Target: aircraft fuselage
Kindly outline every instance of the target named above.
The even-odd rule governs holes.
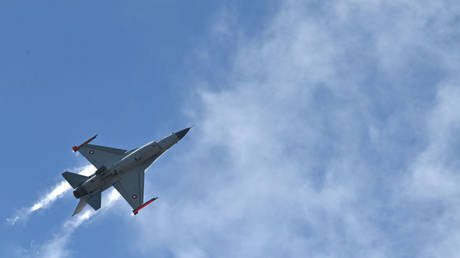
[[[157,142],[156,141],[150,142],[132,151],[120,160],[114,163],[111,167],[107,168],[103,166],[101,167],[83,183],[74,190],[73,194],[77,199],[83,196],[89,195],[94,192],[103,191],[110,187],[122,177],[128,173],[132,172],[137,166],[149,166],[166,151],[181,139],[175,134],[166,137]]]

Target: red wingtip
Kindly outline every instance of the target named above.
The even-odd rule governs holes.
[[[151,199],[145,203],[140,207],[134,210],[133,209],[133,214],[136,215],[138,214],[139,210],[140,210],[148,205],[157,199],[159,198],[155,197]]]
[[[87,140],[81,144],[77,146],[73,146],[72,148],[75,153],[79,148],[93,140],[97,137],[97,133],[96,135]]]

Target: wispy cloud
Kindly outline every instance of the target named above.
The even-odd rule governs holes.
[[[68,191],[72,189],[70,185],[64,180],[57,184],[41,198],[34,203],[34,204],[29,207],[21,208],[14,217],[7,218],[7,222],[12,225],[13,225],[19,221],[26,220],[29,216],[38,211],[49,207],[58,199],[64,195]],[[76,170],[79,174],[88,176],[94,173],[96,169],[93,165],[89,165],[82,168]]]
[[[285,1],[258,38],[238,38],[232,66],[224,72],[213,66],[213,74],[225,74],[224,78],[204,78],[200,85],[219,85],[219,89],[200,88],[198,101],[188,105],[199,124],[190,135],[192,153],[170,170],[184,173],[169,173],[174,179],[174,187],[155,185],[163,191],[162,205],[153,210],[146,210],[139,226],[140,238],[136,247],[146,253],[167,249],[172,256],[184,257],[428,257],[438,251],[448,257],[456,257],[447,246],[454,247],[460,234],[453,232],[444,241],[425,235],[445,229],[457,209],[450,210],[443,221],[424,216],[433,194],[442,198],[458,193],[450,182],[457,180],[454,170],[431,170],[440,165],[439,159],[449,151],[458,154],[451,146],[451,138],[458,130],[455,112],[458,82],[453,72],[458,64],[452,56],[458,57],[460,52],[453,35],[459,36],[457,16],[459,4],[452,1],[421,3],[417,1],[357,1]],[[224,52],[227,45],[221,38],[235,35],[219,33],[218,38]],[[410,198],[415,188],[423,193],[418,200]],[[434,113],[433,125],[426,125],[426,116]],[[438,133],[440,138],[431,138],[425,151],[426,138]],[[444,210],[432,208],[429,214],[436,215]],[[451,81],[447,91],[443,81]],[[436,130],[446,124],[449,129]],[[442,180],[431,180],[441,174]],[[449,159],[448,165],[458,164]],[[437,100],[448,104],[435,104]]]
[[[458,149],[459,145],[457,138],[460,132],[460,115],[458,111],[460,107],[460,80],[457,81],[447,81],[442,84],[438,91],[435,108],[426,116],[427,139],[426,146],[411,164],[408,182],[407,194],[422,204],[420,210],[424,212],[416,215],[430,224],[417,225],[424,231],[428,243],[422,246],[424,257],[458,257],[458,244],[460,240],[460,207],[458,182],[460,181],[460,163],[458,159],[459,153]]]

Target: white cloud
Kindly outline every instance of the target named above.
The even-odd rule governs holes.
[[[460,107],[460,90],[458,83],[452,82],[447,82],[439,89],[437,99],[437,104],[427,119],[428,142],[426,148],[417,158],[413,165],[413,193],[428,198],[450,200],[457,197],[460,192],[456,183],[460,178],[458,172],[460,168],[460,163],[457,162],[457,150],[458,144],[455,139],[460,130],[460,113],[458,111]]]
[[[458,158],[460,143],[457,139],[460,132],[460,116],[458,112],[460,105],[460,81],[449,81],[443,83],[439,89],[434,109],[427,117],[427,141],[426,148],[417,156],[410,169],[408,195],[418,201],[426,201],[426,205],[433,211],[427,213],[434,216],[429,223],[433,223],[426,229],[429,234],[430,243],[423,246],[425,257],[457,257],[460,240],[460,207],[458,183],[460,179],[460,163]]]
[[[438,243],[429,243],[437,239],[422,237],[423,233],[437,231],[414,209],[424,209],[425,205],[408,199],[401,189],[413,185],[404,173],[413,161],[412,153],[419,154],[428,129],[430,135],[437,133],[448,143],[451,138],[450,129],[436,131],[442,124],[457,125],[455,106],[436,105],[433,116],[440,120],[425,128],[424,117],[430,110],[439,81],[452,77],[452,61],[445,52],[458,56],[458,47],[445,49],[444,44],[452,46],[452,35],[459,35],[453,22],[458,5],[451,2],[424,4],[413,1],[335,1],[324,3],[313,1],[287,1],[258,38],[239,39],[232,68],[225,73],[227,79],[206,81],[199,85],[212,85],[217,82],[222,90],[200,89],[200,101],[189,106],[200,112],[193,115],[199,120],[190,135],[192,153],[173,168],[174,186],[157,186],[163,191],[162,198],[155,209],[144,210],[139,227],[141,242],[135,247],[145,254],[164,250],[176,257],[417,257],[455,245],[458,234],[453,231],[452,237]],[[415,162],[416,189],[433,189],[442,198],[455,195],[454,184],[456,177],[431,181],[438,175],[426,172],[441,165],[437,160],[448,150],[431,139],[428,147]],[[457,90],[440,88],[440,99],[454,105],[458,97]],[[450,176],[452,171],[436,170]],[[436,31],[439,38],[429,38]],[[421,250],[420,245],[429,246]]]
[[[219,89],[200,87],[195,93],[200,97],[198,101],[189,103],[189,112],[197,121],[189,136],[190,150],[178,164],[162,163],[178,173],[169,173],[171,185],[153,185],[162,193],[160,201],[152,209],[144,209],[137,219],[139,238],[129,245],[146,256],[163,251],[176,257],[455,257],[460,237],[460,226],[458,204],[456,146],[454,139],[458,131],[460,118],[457,114],[460,93],[455,73],[458,69],[459,47],[455,46],[459,33],[455,21],[459,5],[452,1],[421,3],[414,1],[353,1],[286,1],[258,37],[244,39],[241,32],[231,43],[233,57],[230,69],[223,71],[214,66],[213,78],[205,76],[199,85],[213,85],[219,83]],[[39,247],[37,257],[70,257],[73,253],[66,246],[76,229],[96,213],[88,209],[80,215],[65,221],[59,233]],[[232,9],[210,29],[217,37],[216,44],[226,45],[225,38],[234,36],[231,31],[240,31],[237,12]],[[26,211],[27,215],[49,206],[70,188],[61,182]],[[114,195],[104,208],[110,207],[119,196],[114,189]]]

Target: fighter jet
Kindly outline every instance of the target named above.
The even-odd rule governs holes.
[[[190,128],[186,128],[157,141],[150,142],[138,148],[127,151],[127,150],[88,144],[98,136],[96,135],[92,137],[78,146],[73,146],[73,151],[78,152],[97,168],[96,172],[90,176],[85,176],[70,172],[65,172],[61,174],[74,189],[73,193],[76,198],[80,200],[72,216],[78,214],[88,203],[94,210],[98,210],[101,206],[101,193],[112,186],[117,190],[133,209],[133,214],[136,215],[138,211],[157,199],[155,197],[144,203],[144,174],[146,169],[160,156],[167,150],[174,145],[186,135]]]

